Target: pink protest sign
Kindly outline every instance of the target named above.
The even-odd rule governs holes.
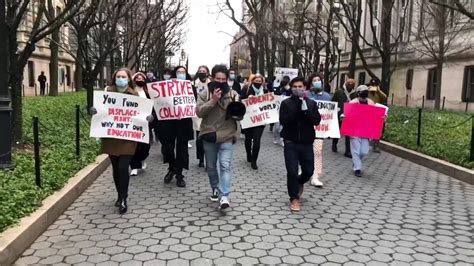
[[[355,137],[373,139],[380,139],[381,134],[384,120],[385,110],[384,108],[368,105],[358,104],[344,103],[344,114],[345,118],[342,122],[341,131],[341,135]]]

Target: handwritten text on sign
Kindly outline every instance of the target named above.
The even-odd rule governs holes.
[[[288,76],[290,80],[290,81],[294,78],[298,76],[298,69],[289,68],[285,68],[277,67],[274,72],[275,80],[273,84],[273,87],[279,87],[280,85],[281,80],[286,76]]]
[[[186,118],[196,117],[195,111],[196,103],[191,82],[189,81],[172,79],[174,80],[163,81],[152,83],[148,85],[150,98],[154,101],[155,111],[159,120],[174,120]]]
[[[321,115],[321,121],[319,125],[315,127],[316,133],[316,138],[340,138],[339,124],[338,117],[338,102],[320,101],[316,101],[320,115]]]
[[[94,106],[98,113],[92,117],[90,136],[100,138],[109,138],[129,140],[146,143],[149,143],[149,129],[146,117],[152,113],[153,101],[147,99],[132,95],[120,93],[96,91],[94,94]]]
[[[279,121],[278,107],[277,102],[277,97],[272,93],[269,93],[257,96],[252,96],[247,99],[241,100],[246,107],[246,113],[241,123],[243,129],[274,123]]]

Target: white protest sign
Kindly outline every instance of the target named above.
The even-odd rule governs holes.
[[[246,107],[246,113],[242,121],[240,121],[243,130],[244,129],[279,122],[279,107],[277,104],[277,97],[272,93],[268,93],[263,95],[255,96],[251,96],[248,98],[241,101]]]
[[[275,80],[273,84],[273,87],[279,87],[280,85],[280,83],[283,78],[283,77],[288,76],[290,80],[290,81],[294,78],[298,76],[298,69],[289,68],[285,68],[277,67],[274,72]]]
[[[315,101],[318,107],[319,112],[321,116],[321,121],[319,125],[315,127],[316,135],[317,138],[340,138],[339,124],[338,115],[338,102],[322,101]]]
[[[196,101],[191,82],[186,80],[180,80],[172,79],[174,80],[163,81],[147,84],[148,92],[151,98],[154,102],[155,111],[159,120],[177,120],[179,119],[196,117],[195,109],[196,107]]]
[[[153,107],[153,101],[148,99],[128,94],[112,92],[95,91],[94,94],[94,106],[98,113],[92,116],[90,132],[90,137],[120,139],[146,143],[149,143],[149,124],[145,117],[151,115]]]

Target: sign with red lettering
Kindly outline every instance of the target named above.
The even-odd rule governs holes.
[[[317,138],[340,138],[339,124],[338,117],[338,102],[322,101],[315,101],[318,107],[319,112],[321,116],[321,121],[319,125],[315,127],[316,135]]]
[[[380,139],[381,134],[386,110],[385,108],[375,106],[371,105],[352,103],[345,103],[344,108],[344,120],[342,121],[341,132],[342,135],[353,137],[373,139]]]
[[[272,93],[262,94],[264,95],[255,96],[251,96],[248,98],[241,101],[246,107],[246,113],[241,123],[242,129],[250,128],[278,122],[279,120],[279,114],[278,112],[279,106],[277,103],[277,97]]]
[[[129,140],[138,142],[149,143],[149,124],[146,117],[152,114],[153,106],[153,101],[148,99],[128,94],[111,92],[96,91],[94,94],[94,106],[98,112],[91,118],[90,136],[98,138],[109,138]]]
[[[154,102],[154,108],[158,118],[158,120],[177,120],[179,119],[196,117],[195,109],[196,105],[196,101],[191,82],[186,80],[179,80],[173,79],[171,80],[151,83],[147,85],[150,97]]]

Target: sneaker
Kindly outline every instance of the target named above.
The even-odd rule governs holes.
[[[137,176],[138,174],[138,169],[132,169],[130,175],[131,176]]]
[[[192,148],[192,146],[188,141],[188,148]]]
[[[217,202],[219,199],[219,192],[217,188],[214,188],[212,191],[212,193],[210,197],[210,200],[214,202]]]
[[[220,209],[225,209],[229,207],[230,206],[227,197],[223,196],[222,196],[220,200],[220,201],[219,205]]]
[[[205,160],[201,159],[199,161],[198,167],[203,168],[204,166],[204,161]]]
[[[362,175],[361,170],[355,170],[354,173],[356,177],[362,177]]]
[[[317,188],[321,188],[323,187],[323,183],[320,181],[318,177],[314,176],[313,176],[311,180],[311,184],[314,186],[319,187]]]
[[[142,170],[145,170],[147,167],[146,161],[142,161]]]
[[[277,140],[275,140],[274,139],[273,144],[278,145],[279,144]]]
[[[291,202],[290,206],[290,210],[293,211],[297,212],[300,211],[300,203],[298,199],[293,199]]]

